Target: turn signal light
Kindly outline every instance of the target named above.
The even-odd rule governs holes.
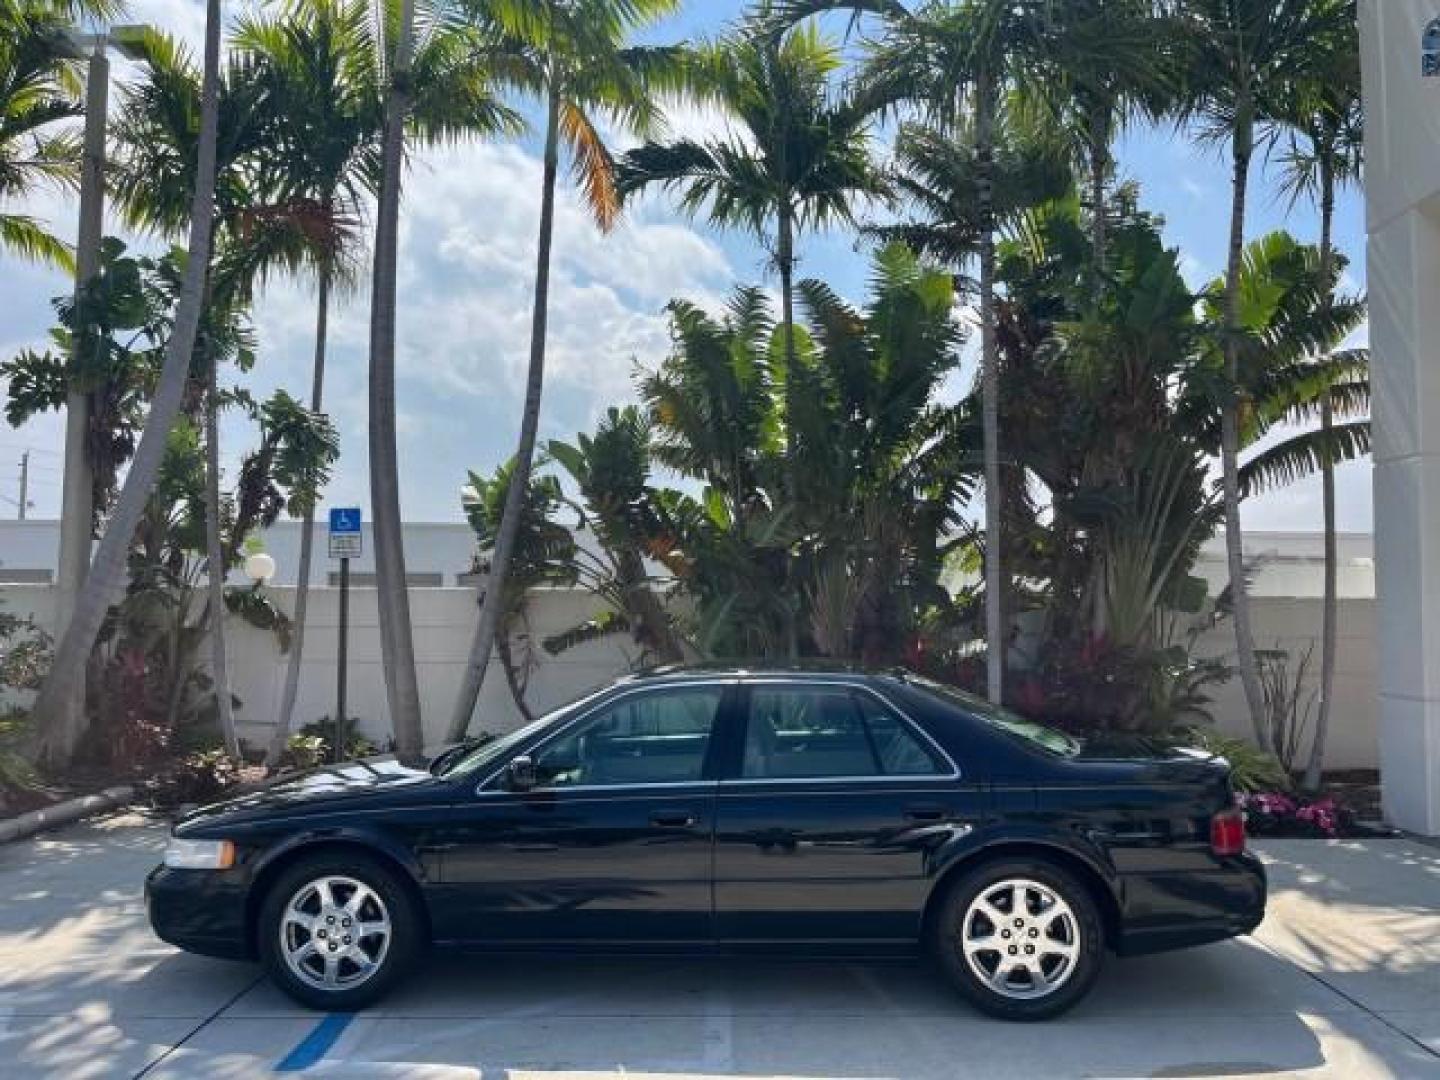
[[[1230,809],[1216,814],[1211,818],[1210,833],[1211,850],[1218,856],[1230,856],[1239,854],[1245,850],[1246,841],[1245,818],[1243,812],[1238,809]]]

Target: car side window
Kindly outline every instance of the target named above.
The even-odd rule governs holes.
[[[702,779],[709,741],[725,688],[716,686],[673,689],[634,694],[601,708],[534,755],[538,785],[548,788],[694,782]]]
[[[869,696],[843,687],[759,686],[751,688],[741,775],[751,779],[792,779],[940,775],[948,770],[939,757],[901,718]]]

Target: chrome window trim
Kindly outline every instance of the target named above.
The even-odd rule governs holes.
[[[535,788],[528,792],[513,792],[486,788],[508,768],[508,761],[479,782],[474,791],[475,797],[520,796],[539,793],[600,792],[613,793],[710,785],[722,794],[738,787],[761,787],[804,784],[876,784],[956,781],[964,776],[951,755],[918,723],[890,699],[864,682],[852,678],[742,675],[720,678],[636,686],[596,703],[523,752],[529,755],[539,751],[600,710],[635,695],[697,687],[765,686],[769,685],[808,688],[840,687],[865,693],[891,711],[939,755],[950,768],[950,773],[839,776],[802,778],[743,778],[607,785],[583,785]]]
[[[608,697],[566,721],[557,729],[520,753],[532,755],[540,751],[600,710],[635,696],[646,694],[695,688],[712,687],[729,688],[741,680],[737,677],[690,680],[634,686]],[[502,774],[509,765],[507,761],[476,784],[475,796],[502,795],[527,795],[540,792],[557,793],[587,790],[613,792],[641,788],[692,787],[699,784],[717,784],[712,780],[700,780],[607,785],[582,785],[551,787],[538,787],[526,792],[513,792],[502,790],[486,790],[488,785]]]
[[[961,771],[951,755],[918,723],[889,699],[864,682],[852,679],[836,678],[808,678],[791,676],[757,676],[746,681],[747,687],[775,685],[814,689],[838,686],[867,694],[896,715],[904,725],[929,745],[950,768],[950,773],[941,773],[778,778],[754,778],[738,777],[720,782],[727,788],[737,785],[772,786],[779,784],[843,784],[958,780],[962,778]]]

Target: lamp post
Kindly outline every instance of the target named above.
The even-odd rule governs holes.
[[[272,556],[262,551],[250,554],[244,561],[244,573],[250,578],[253,587],[257,589],[270,581],[275,575],[277,571],[277,565]]]
[[[141,25],[124,25],[90,35],[71,30],[58,37],[54,45],[60,56],[87,61],[86,97],[80,196],[80,214],[77,238],[75,297],[77,314],[83,311],[80,300],[98,271],[104,204],[105,141],[108,106],[109,70],[108,49],[113,48],[129,59],[144,59],[144,42],[151,28]],[[73,380],[67,391],[65,445],[60,538],[56,584],[56,641],[63,637],[89,569],[93,543],[93,478],[88,449],[91,418],[89,389],[74,386]],[[83,686],[76,687],[68,708],[76,712],[83,707]],[[81,346],[84,335],[76,334],[72,345],[71,377],[78,368],[79,357],[73,351]]]

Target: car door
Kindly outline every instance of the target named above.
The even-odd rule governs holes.
[[[738,948],[775,942],[889,945],[914,941],[930,885],[926,861],[936,848],[977,824],[983,812],[984,788],[966,780],[943,750],[896,707],[864,684],[827,681],[769,681],[747,683],[737,701],[744,729],[740,750],[731,757],[718,791],[715,858],[716,930],[720,944]]]
[[[615,695],[578,716],[527,750],[535,765],[536,784],[530,791],[507,791],[503,767],[455,809],[444,840],[443,883],[436,904],[437,937],[496,943],[522,943],[566,947],[586,942],[706,943],[713,941],[712,853],[716,778],[716,731],[733,690],[728,682],[716,681],[633,688]]]

